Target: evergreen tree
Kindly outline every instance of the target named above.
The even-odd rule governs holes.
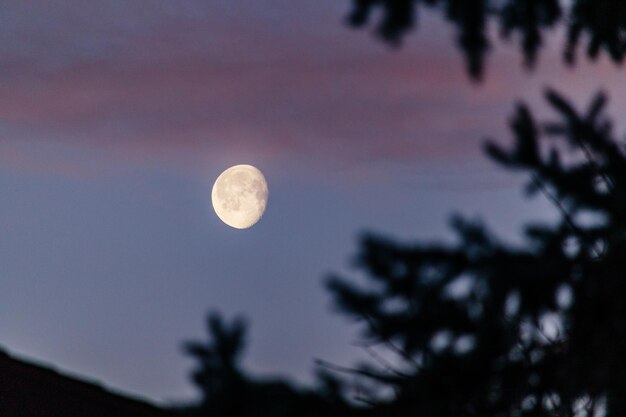
[[[482,76],[485,56],[491,44],[490,29],[497,27],[502,37],[517,42],[528,67],[532,67],[536,61],[538,51],[542,44],[545,33],[560,23],[565,23],[567,30],[563,53],[565,61],[570,64],[575,63],[577,50],[583,46],[589,59],[596,59],[601,52],[605,52],[614,62],[621,63],[626,52],[626,2],[619,0],[574,0],[570,1],[550,0],[353,0],[353,7],[347,22],[356,27],[362,27],[368,24],[375,11],[381,11],[376,31],[384,39],[393,44],[399,43],[416,25],[418,11],[425,6],[441,14],[458,29],[457,43],[465,54],[468,72],[476,80]]]
[[[227,323],[216,313],[207,315],[207,331],[210,338],[208,342],[192,341],[186,342],[183,347],[186,353],[196,360],[198,365],[192,374],[192,380],[201,393],[201,402],[197,408],[208,415],[225,416],[233,416],[242,415],[244,404],[239,396],[246,390],[247,380],[240,368],[240,360],[244,345],[245,321],[240,317],[234,319],[232,325]]]
[[[541,193],[554,204],[561,216],[556,224],[531,224],[525,228],[526,243],[518,247],[501,242],[479,222],[454,217],[452,224],[459,240],[455,245],[433,244],[401,245],[371,234],[361,241],[358,264],[367,274],[367,283],[332,276],[327,284],[341,312],[360,320],[365,342],[376,360],[350,371],[365,385],[375,388],[369,391],[366,398],[378,415],[434,417],[491,416],[616,417],[626,415],[626,273],[626,157],[623,146],[617,141],[604,114],[605,96],[598,93],[585,113],[578,113],[563,97],[551,90],[545,96],[559,117],[556,121],[538,123],[525,105],[519,105],[511,122],[515,145],[507,151],[490,140],[485,147],[489,156],[508,169],[522,170],[529,177],[527,193]]]
[[[184,344],[184,351],[197,362],[197,367],[192,373],[192,380],[201,392],[201,399],[199,403],[179,410],[180,414],[195,417],[289,417],[293,416],[310,417],[349,417],[353,412],[342,394],[342,386],[334,375],[320,372],[320,386],[315,390],[298,388],[288,381],[278,378],[254,378],[242,370],[240,365],[241,355],[243,351],[246,327],[245,322],[241,317],[235,318],[229,325],[217,312],[207,316],[208,341],[191,341]]]

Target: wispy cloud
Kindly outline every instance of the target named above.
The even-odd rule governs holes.
[[[503,131],[512,96],[530,81],[508,56],[498,57],[485,85],[478,88],[469,83],[445,28],[435,25],[402,51],[389,51],[362,33],[353,33],[340,26],[338,9],[336,19],[329,19],[329,4],[318,7],[318,13],[298,13],[294,5],[286,6],[284,17],[264,14],[248,1],[224,2],[184,2],[142,1],[96,3],[70,2],[52,9],[47,3],[32,0],[6,6],[2,30],[9,41],[0,50],[0,118],[12,141],[27,138],[35,143],[54,142],[106,150],[108,154],[137,160],[186,155],[189,161],[200,155],[252,154],[271,159],[308,158],[349,163],[381,159],[406,160],[459,157],[475,151],[484,134]]]

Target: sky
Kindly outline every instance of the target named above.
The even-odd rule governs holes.
[[[524,177],[501,170],[484,156],[480,147],[486,137],[509,143],[507,124],[518,99],[530,103],[541,115],[551,116],[541,97],[546,85],[564,90],[580,108],[599,87],[610,93],[610,115],[623,120],[626,95],[612,94],[624,86],[620,70],[604,60],[570,69],[560,64],[560,31],[550,35],[535,72],[525,71],[515,47],[498,41],[488,56],[486,79],[479,85],[468,80],[452,29],[428,13],[401,48],[392,48],[376,39],[370,30],[352,30],[342,22],[349,9],[349,1],[319,0],[314,2],[231,0],[113,0],[105,2],[24,0],[1,5],[0,17],[0,345],[17,356],[54,366],[62,371],[101,382],[110,388],[165,404],[193,399],[196,393],[187,376],[194,363],[181,352],[182,341],[205,338],[204,321],[207,311],[246,315],[250,323],[244,364],[255,376],[282,375],[304,384],[313,382],[314,357],[349,366],[359,355],[357,326],[335,312],[322,282],[330,272],[357,277],[351,262],[358,250],[358,237],[367,230],[405,242],[451,239],[447,223],[452,212],[482,218],[501,238],[520,243],[520,225],[529,220],[555,218],[547,201],[523,199],[520,189]],[[211,184],[225,168],[244,162],[262,170],[269,184],[269,202],[263,219],[244,232],[227,227],[211,211]]]

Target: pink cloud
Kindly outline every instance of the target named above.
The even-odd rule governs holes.
[[[25,24],[17,29],[31,53],[9,48],[0,59],[0,66],[8,75],[0,83],[0,118],[12,133],[12,141],[22,137],[105,150],[108,154],[137,160],[176,157],[189,162],[202,153],[213,156],[245,152],[280,161],[299,158],[358,163],[380,158],[408,161],[476,157],[480,153],[478,145],[485,135],[504,134],[515,96],[540,95],[541,81],[552,78],[565,79],[556,58],[544,63],[543,75],[528,76],[506,51],[492,56],[486,83],[480,87],[470,84],[446,30],[437,25],[400,51],[388,51],[368,36],[347,31],[337,20],[312,25],[305,15],[292,17],[289,25],[275,27],[264,15],[235,15],[224,5],[214,5],[215,11],[190,0],[186,12],[149,8],[147,2],[134,1],[127,10],[131,16],[112,25],[124,10],[120,2],[113,11],[106,8],[105,23],[89,28],[96,9],[79,5],[56,17],[60,20],[44,30]],[[36,10],[44,3],[29,1]],[[56,54],[40,53],[48,48]],[[604,65],[599,71],[611,73]],[[242,0],[238,4],[253,7]]]

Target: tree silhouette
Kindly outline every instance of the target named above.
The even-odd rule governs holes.
[[[195,417],[206,416],[233,417],[283,417],[300,416],[349,417],[352,412],[342,393],[342,386],[335,376],[326,372],[320,372],[320,386],[315,390],[306,390],[297,388],[288,381],[277,378],[263,379],[253,378],[241,369],[240,362],[243,351],[246,327],[245,322],[241,317],[235,318],[230,324],[224,321],[218,313],[211,313],[207,317],[208,342],[190,341],[183,345],[184,351],[197,362],[197,367],[192,373],[192,380],[201,392],[201,401],[197,404],[179,410],[181,414]]]
[[[458,29],[458,45],[465,54],[468,71],[472,78],[478,79],[482,76],[485,56],[490,46],[490,26],[496,25],[502,37],[506,39],[515,38],[529,68],[535,64],[538,51],[542,44],[545,33],[559,23],[564,23],[568,29],[564,47],[564,60],[571,65],[575,62],[578,48],[585,47],[588,58],[595,60],[601,52],[606,52],[614,62],[621,63],[626,51],[626,3],[620,0],[574,0],[570,1],[548,0],[353,0],[353,7],[347,22],[356,27],[362,27],[368,24],[374,11],[382,11],[376,31],[382,38],[393,44],[398,44],[416,25],[418,10],[428,7],[440,13]]]
[[[515,145],[507,151],[491,140],[486,146],[488,155],[506,168],[524,171],[530,178],[526,189],[529,194],[541,193],[553,202],[561,216],[555,224],[532,224],[526,227],[526,243],[519,247],[504,244],[479,222],[455,217],[451,223],[459,239],[455,245],[430,244],[400,245],[373,235],[363,237],[357,261],[369,279],[361,283],[332,275],[327,284],[340,311],[360,320],[365,345],[376,353],[375,360],[350,371],[379,388],[369,392],[369,400],[379,415],[444,417],[477,416],[626,416],[626,295],[626,157],[623,146],[614,138],[610,123],[603,112],[607,98],[599,93],[581,115],[561,96],[550,89],[545,96],[559,116],[559,120],[537,123],[526,106],[520,103],[511,122]]]
[[[243,405],[239,400],[239,395],[245,388],[247,381],[239,366],[240,357],[244,346],[245,322],[241,317],[235,319],[230,326],[216,313],[207,315],[207,330],[211,338],[207,344],[196,341],[191,341],[184,344],[184,351],[198,362],[199,366],[192,374],[192,380],[202,393],[202,401],[199,408],[210,412],[216,415],[224,415],[228,416],[241,414]]]

